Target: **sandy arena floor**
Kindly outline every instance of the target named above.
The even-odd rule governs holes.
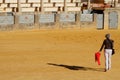
[[[1,32],[0,33],[0,80],[119,80],[120,78],[120,30],[89,30],[85,29],[75,30],[70,29],[72,30],[42,30],[22,31]],[[94,56],[95,52],[97,52],[101,46],[103,40],[106,33],[110,33],[112,38],[115,42],[115,44],[116,54],[112,56],[112,68],[111,70],[107,72],[103,72],[104,70],[104,55],[102,51],[101,60],[101,64],[100,66],[95,63]]]

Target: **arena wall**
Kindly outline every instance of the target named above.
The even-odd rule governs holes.
[[[94,13],[91,14],[88,10],[81,11],[82,4],[81,0],[0,0],[0,29],[1,31],[8,30],[19,30],[32,29],[56,29],[73,28],[79,28],[77,29],[88,27],[86,28],[104,29],[109,29],[108,21],[108,15],[109,11],[117,11],[118,15],[118,26],[120,23],[119,21],[120,17],[120,10],[118,9],[108,9],[104,10],[104,19],[103,17],[104,22],[102,23],[105,25],[101,25],[99,28],[99,21],[101,18],[99,20],[98,16],[97,18],[98,14]]]

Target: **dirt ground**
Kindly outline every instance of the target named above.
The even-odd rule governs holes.
[[[0,80],[119,80],[120,78],[120,30],[102,30],[82,29],[75,30],[69,29],[65,29],[67,30],[36,30],[22,31],[18,31],[0,32]],[[104,55],[102,50],[101,55],[101,63],[100,67],[95,61],[94,56],[95,52],[96,52],[100,49],[101,45],[106,33],[110,33],[111,34],[111,38],[115,41],[115,44],[116,54],[112,56],[112,68],[111,70],[107,72],[103,72],[104,70]]]

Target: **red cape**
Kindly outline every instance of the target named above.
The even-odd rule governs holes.
[[[95,62],[99,63],[98,64],[98,65],[102,64],[100,62],[100,56],[101,56],[100,52],[96,52],[95,55]]]

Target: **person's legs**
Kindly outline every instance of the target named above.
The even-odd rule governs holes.
[[[111,67],[111,60],[112,50],[110,49],[105,49],[105,71],[109,70]]]
[[[108,59],[109,57],[108,61],[109,65],[108,64],[108,69],[111,69],[111,60],[112,50],[110,48],[108,55]]]
[[[108,51],[109,50],[105,49],[105,70],[108,70],[109,66],[109,64],[108,61],[109,63],[108,58],[109,60],[108,55]]]

